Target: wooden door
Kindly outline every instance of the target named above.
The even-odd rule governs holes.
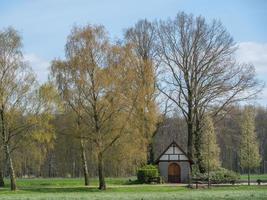
[[[168,167],[168,182],[171,183],[180,183],[180,166],[176,163],[170,163]]]

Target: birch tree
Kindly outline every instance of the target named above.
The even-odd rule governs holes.
[[[111,45],[109,41],[108,36],[103,26],[94,26],[88,25],[81,28],[75,27],[69,37],[66,46],[66,61],[55,60],[51,70],[54,78],[63,95],[63,98],[67,98],[70,106],[88,127],[89,132],[85,134],[82,138],[90,140],[94,144],[95,152],[97,156],[99,183],[99,189],[104,190],[106,189],[103,161],[106,152],[110,149],[112,145],[118,141],[123,134],[128,122],[131,118],[132,110],[135,98],[131,98],[137,94],[130,92],[133,85],[131,73],[131,65],[135,60],[131,53],[128,46],[122,47],[118,45]],[[79,107],[75,106],[77,102]]]
[[[156,87],[156,60],[155,62],[156,51],[155,44],[157,35],[156,34],[156,28],[154,24],[146,20],[141,20],[136,23],[134,27],[127,29],[125,36],[126,43],[131,44],[133,48],[134,53],[139,60],[133,65],[135,72],[135,77],[136,85],[135,92],[138,94],[137,99],[135,106],[135,116],[137,124],[136,125],[138,128],[142,138],[145,138],[144,145],[148,148],[144,150],[147,151],[147,161],[149,164],[153,163],[152,137],[156,130],[156,125],[158,121],[158,113],[156,101],[156,96],[157,92]]]
[[[48,90],[45,92],[47,96],[44,96],[44,88],[39,88],[35,78],[35,76],[31,69],[23,60],[21,39],[18,33],[11,27],[0,32],[0,123],[1,139],[5,155],[6,167],[7,165],[10,178],[10,184],[11,190],[16,190],[17,186],[16,181],[16,175],[14,167],[14,162],[12,154],[15,150],[19,149],[26,138],[33,134],[38,132],[38,134],[34,134],[36,140],[43,139],[51,133],[47,134],[47,132],[40,130],[45,130],[48,126],[43,126],[49,124],[50,116],[46,113],[49,109],[52,101],[48,102]]]
[[[13,28],[9,28],[0,32],[0,109],[1,137],[8,166],[10,176],[10,180],[11,190],[16,190],[16,181],[15,174],[11,152],[10,143],[13,137],[19,133],[14,127],[10,127],[10,121],[13,119],[12,114],[14,111],[27,109],[27,102],[28,98],[31,98],[32,90],[35,83],[35,78],[29,67],[24,64],[21,49],[21,39],[17,32]]]
[[[74,83],[69,82],[72,75],[72,71],[70,63],[58,60],[54,60],[52,66],[51,70],[52,72],[52,76],[56,77],[55,78],[55,83],[65,106],[65,111],[69,109],[73,110],[76,117],[75,121],[74,119],[74,124],[73,133],[72,137],[79,139],[80,147],[81,158],[83,169],[84,179],[84,183],[86,186],[89,185],[89,174],[87,164],[86,153],[85,148],[84,133],[82,127],[82,123],[81,121],[83,100],[82,97],[82,92],[80,88],[75,88],[72,84]]]

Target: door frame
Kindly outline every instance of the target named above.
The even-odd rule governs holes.
[[[180,165],[176,162],[169,162],[168,167],[168,182],[171,183],[181,183],[181,169]],[[178,171],[178,174],[172,175],[170,175],[170,167],[173,166],[177,167]]]

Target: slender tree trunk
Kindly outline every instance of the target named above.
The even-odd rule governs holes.
[[[248,169],[248,184],[250,187],[250,166]]]
[[[16,180],[15,173],[13,165],[13,161],[11,155],[8,142],[6,130],[5,121],[4,107],[2,104],[0,112],[1,122],[1,129],[3,141],[5,154],[6,154],[6,160],[8,163],[9,167],[10,179],[10,186],[12,191],[15,191],[17,187],[16,186]]]
[[[75,158],[73,158],[72,165],[72,178],[76,177],[75,176],[75,171],[76,165]]]
[[[248,155],[248,159],[251,160],[250,155],[251,155],[250,152],[250,142],[247,136],[247,143]],[[248,163],[248,184],[250,187],[250,163]]]
[[[152,141],[150,141],[147,147],[147,152],[148,156],[147,154],[148,159],[147,160],[147,164],[154,164],[154,157],[153,146]]]
[[[103,156],[101,151],[98,155],[98,167],[99,183],[99,188],[100,190],[104,190],[106,189],[106,185],[104,176],[103,163]]]
[[[86,154],[84,146],[84,142],[83,139],[80,139],[81,151],[81,156],[83,168],[84,180],[85,186],[88,186],[89,184],[89,179],[88,168],[87,163]]]
[[[52,177],[52,170],[53,166],[52,161],[52,154],[50,151],[49,155],[49,159],[48,168],[48,177]]]
[[[207,154],[208,158],[208,170],[207,168],[208,172],[208,188],[210,188],[210,138],[208,138],[208,144],[207,149],[208,147],[208,156]]]
[[[6,137],[5,132],[5,128],[4,123],[3,119],[4,120],[3,105],[1,107],[2,109],[0,110],[1,118],[1,131],[3,142],[4,145]],[[3,170],[2,168],[3,166],[4,165],[0,164],[0,187],[4,187]],[[5,160],[6,162],[6,159]],[[6,163],[5,164],[6,166]]]
[[[83,168],[84,180],[85,187],[86,186],[90,185],[89,184],[89,179],[88,168],[87,164],[86,153],[84,145],[84,141],[83,136],[80,125],[81,125],[80,118],[80,116],[77,116],[77,132],[79,133],[80,137],[80,142],[81,158]]]
[[[9,146],[8,144],[5,144],[5,149],[6,155],[8,162],[9,166],[10,180],[10,186],[12,191],[15,191],[17,189],[16,182],[15,171],[13,166],[13,162],[10,151]]]
[[[3,170],[1,164],[0,165],[0,187],[4,187],[4,181]]]

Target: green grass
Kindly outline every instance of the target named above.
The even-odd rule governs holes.
[[[81,178],[49,178],[51,179],[45,178],[37,178],[33,179],[19,179],[17,180],[17,184],[22,187],[56,187],[61,186],[59,187],[66,186],[75,187],[84,185],[84,180]],[[132,178],[106,178],[106,183],[109,185],[127,185],[131,184],[128,180]],[[94,178],[90,179],[90,185],[95,186],[97,186],[98,182],[98,180],[97,178]],[[6,180],[7,184],[10,181]],[[134,180],[134,178],[131,179]]]
[[[97,179],[92,179],[92,185],[89,187],[83,187],[83,179],[64,179],[57,178],[53,179],[19,179],[18,182],[19,189],[15,192],[9,191],[8,184],[4,189],[0,189],[0,199],[14,200],[54,200],[59,199],[68,200],[72,199],[79,200],[83,200],[87,199],[94,200],[149,200],[153,199],[158,200],[170,199],[168,200],[178,200],[183,199],[187,200],[191,199],[204,200],[223,199],[234,200],[253,199],[260,200],[267,199],[267,186],[234,186],[214,187],[210,189],[190,189],[186,187],[173,185],[172,186],[166,185],[129,185],[129,178],[108,178],[107,183],[108,187],[106,191],[99,191],[97,188]]]
[[[258,179],[266,180],[267,182],[267,174],[251,174],[250,177],[252,181],[256,181]],[[248,175],[246,174],[242,174],[241,176],[241,180],[247,180],[248,179]]]

